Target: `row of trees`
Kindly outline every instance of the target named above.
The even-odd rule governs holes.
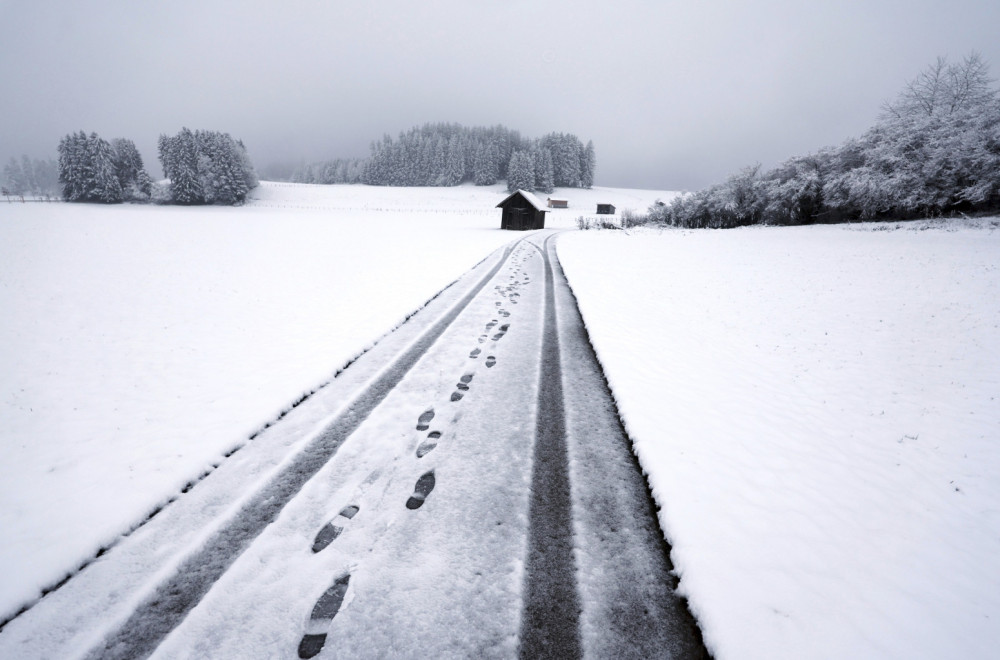
[[[242,203],[250,191],[258,185],[256,173],[242,142],[234,139],[229,134],[213,131],[192,131],[184,127],[176,136],[161,135],[158,142],[159,157],[165,174],[170,181],[169,193],[172,203],[188,205],[203,204],[223,204],[230,205]]]
[[[26,154],[19,159],[13,158],[3,167],[2,187],[4,194],[21,196],[30,195],[42,197],[56,196],[60,194],[57,162],[51,159],[46,160],[30,159]]]
[[[118,203],[124,201],[144,201],[149,199],[152,188],[152,181],[144,169],[141,156],[131,140],[117,138],[109,142],[101,138],[95,132],[88,135],[82,132],[64,136],[58,147],[58,171],[64,200],[78,202]]]
[[[966,212],[992,212],[1000,209],[1000,96],[988,74],[988,64],[975,52],[956,64],[940,58],[906,86],[894,101],[885,105],[877,124],[859,138],[847,140],[843,145],[789,160],[770,171],[762,171],[759,165],[744,169],[721,184],[676,199],[668,205],[658,203],[650,209],[649,220],[674,226],[722,228],[753,224],[789,225],[858,220],[904,219]]]
[[[184,128],[174,137],[161,135],[159,141],[159,156],[169,182],[166,187],[156,185],[146,171],[140,154],[131,140],[118,138],[108,142],[95,133],[88,135],[83,131],[63,137],[58,147],[58,178],[65,201],[110,203],[153,201],[180,204],[237,204],[244,201],[249,191],[258,184],[255,172],[243,144],[227,134],[211,131],[194,131]]]
[[[585,147],[574,135],[552,133],[532,143],[526,149],[513,152],[508,167],[506,179],[509,193],[519,189],[549,193],[556,187],[575,187],[588,188],[592,187],[596,161],[593,143],[589,141]]]
[[[457,124],[439,123],[414,128],[402,133],[395,140],[387,135],[372,144],[368,159],[340,159],[307,165],[293,173],[292,181],[307,183],[360,183],[390,186],[452,186],[471,181],[477,185],[491,185],[506,179],[510,188],[510,172],[513,167],[519,188],[549,192],[556,186],[590,188],[593,184],[595,156],[592,142],[584,146],[575,135],[554,132],[539,139],[526,139],[518,132],[502,126],[468,128]]]

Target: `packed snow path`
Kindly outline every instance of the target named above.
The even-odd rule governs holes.
[[[513,657],[697,657],[705,654],[698,629],[675,590],[668,556],[643,477],[635,461],[554,250],[554,233],[539,231],[486,260],[318,393],[223,463],[221,467],[0,632],[0,657]]]

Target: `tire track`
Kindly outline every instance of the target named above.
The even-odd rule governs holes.
[[[506,246],[503,256],[466,295],[375,378],[367,388],[356,395],[341,414],[285,467],[243,505],[240,511],[191,555],[137,607],[131,615],[85,657],[92,659],[129,659],[148,656],[200,601],[218,579],[273,520],[309,479],[330,460],[342,444],[384,399],[507,262],[517,244]]]
[[[697,623],[691,613],[686,599],[676,592],[679,582],[670,558],[671,549],[659,524],[656,504],[591,341],[574,294],[553,246],[552,251],[560,332],[563,377],[568,385],[564,392],[568,453],[572,460],[571,479],[574,498],[575,555],[583,568],[578,574],[577,587],[584,604],[580,618],[582,644],[588,656],[615,658],[710,658]]]
[[[519,654],[523,658],[577,658],[582,656],[579,623],[580,606],[576,582],[576,568],[573,553],[573,518],[564,411],[558,325],[555,306],[554,275],[547,247],[553,235],[548,235],[540,251],[544,261],[545,283],[545,308],[534,459],[532,468],[528,544]]]
[[[684,599],[676,594],[677,582],[656,514],[656,506],[635,456],[573,295],[554,248],[555,233],[536,246],[544,260],[544,318],[536,429],[529,509],[529,525],[519,652],[521,658],[546,658],[623,657],[709,658],[701,633]]]

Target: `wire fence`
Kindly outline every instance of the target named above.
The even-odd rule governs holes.
[[[10,193],[11,194],[5,193],[1,196],[9,203],[21,203],[44,202],[61,202],[63,198],[56,196],[27,196]]]

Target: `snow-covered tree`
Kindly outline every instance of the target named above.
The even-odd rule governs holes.
[[[885,119],[924,118],[949,115],[982,107],[995,101],[998,93],[991,86],[994,81],[990,78],[988,65],[978,52],[973,52],[958,63],[949,63],[945,57],[938,57],[936,61],[908,83],[893,102],[884,105],[883,114]]]
[[[250,190],[258,185],[256,173],[242,142],[234,139],[229,134],[212,131],[192,131],[183,127],[178,134],[172,137],[161,135],[159,139],[159,155],[165,174],[170,180],[169,195],[172,202],[179,204],[239,204],[245,200]]]
[[[492,185],[496,183],[499,177],[499,150],[496,144],[490,143],[484,143],[477,146],[474,159],[473,172],[473,182],[477,185]]]
[[[115,138],[111,142],[115,172],[124,195],[127,199],[147,200],[151,194],[152,181],[144,168],[141,156],[131,139]]]
[[[72,135],[67,135],[59,144],[59,180],[63,187],[63,198],[68,201],[116,203],[123,200],[123,191],[115,172],[114,153],[110,144],[93,132],[88,136],[82,132]]]
[[[4,166],[3,175],[3,187],[9,194],[18,195],[23,195],[29,192],[21,164],[16,158],[11,157],[10,161]]]
[[[533,153],[535,177],[535,190],[550,194],[554,188],[554,178],[552,157],[549,149],[545,148],[538,148]]]
[[[177,204],[188,205],[206,203],[199,166],[198,149],[193,132],[185,127],[174,137],[160,136],[160,155],[165,175],[170,180],[169,189],[170,199]]]
[[[596,156],[592,140],[588,142],[580,156],[580,186],[587,189],[592,188],[593,184],[596,165]]]
[[[507,188],[508,192],[513,192],[519,189],[533,192],[534,188],[535,177],[533,160],[530,153],[526,151],[515,151],[512,155],[508,166],[507,175]]]
[[[88,140],[88,149],[93,169],[93,178],[90,196],[92,200],[107,203],[117,203],[122,201],[124,196],[121,185],[116,174],[114,152],[109,142],[98,137],[96,133],[92,133]]]
[[[988,74],[988,66],[975,52],[954,65],[941,58],[907,84],[893,102],[886,105],[877,123],[860,137],[848,140],[843,145],[787,161],[766,174],[753,167],[721,184],[649,209],[650,217],[659,222],[687,227],[723,227],[760,222],[775,224],[799,224],[821,221],[866,220],[884,218],[901,219],[967,212],[995,212],[1000,209],[1000,96]]]
[[[470,180],[479,185],[490,185],[508,176],[508,164],[515,151],[536,151],[536,143],[521,137],[519,133],[501,126],[468,128],[457,124],[428,124],[402,133],[394,139],[387,135],[371,145],[369,158],[363,163],[361,181],[370,185],[425,185],[448,186]],[[575,165],[566,164],[568,178],[574,178],[576,186],[580,183],[580,161],[583,148],[576,136],[562,136],[569,146],[576,161]],[[298,176],[302,177],[314,168],[307,166]],[[555,165],[552,178],[555,183]],[[550,149],[549,158],[554,158]]]

